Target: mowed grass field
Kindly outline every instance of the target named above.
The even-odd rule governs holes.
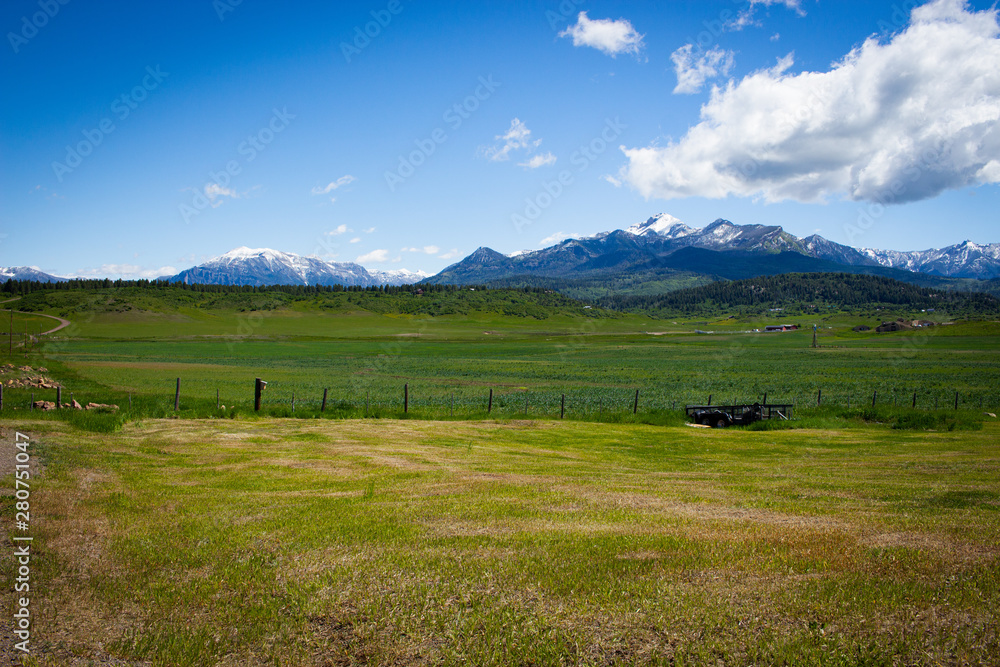
[[[769,432],[520,420],[457,422],[381,420],[170,420],[132,422],[114,434],[85,433],[56,421],[17,422],[46,468],[32,490],[34,653],[26,664],[275,665],[797,665],[996,664],[1000,649],[1000,458],[997,423],[963,432],[899,431],[877,426]],[[5,579],[15,571],[10,545],[0,553]],[[13,498],[4,497],[4,516],[13,516]],[[4,447],[14,439],[8,420]]]

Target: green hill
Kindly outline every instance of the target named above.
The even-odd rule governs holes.
[[[952,316],[989,317],[1000,315],[1000,301],[995,296],[978,292],[962,292],[922,287],[881,276],[837,273],[793,273],[730,281],[723,281],[657,295],[612,295],[597,300],[602,307],[629,312],[641,312],[663,316],[710,314],[736,311],[742,314],[757,314],[780,308],[789,312],[814,312],[818,310],[869,310],[889,307],[916,310],[946,311]]]

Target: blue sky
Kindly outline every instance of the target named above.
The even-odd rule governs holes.
[[[939,247],[963,241],[997,242],[1000,168],[1000,41],[991,2],[759,0],[645,3],[579,1],[450,3],[408,0],[279,3],[260,0],[180,0],[166,4],[65,0],[10,0],[0,9],[3,121],[0,125],[0,266],[32,265],[54,274],[147,278],[178,271],[240,246],[265,247],[379,268],[438,271],[483,245],[504,252],[537,248],[566,237],[624,228],[663,211],[699,228],[721,217],[740,223],[778,224],[800,237],[814,233],[855,246],[907,250]]]

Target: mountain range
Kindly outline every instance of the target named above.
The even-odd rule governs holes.
[[[356,263],[326,262],[315,257],[308,257],[267,249],[253,249],[242,247],[175,275],[160,279],[191,284],[251,285],[314,285],[331,286],[335,285],[367,287],[371,286],[412,284],[427,278],[428,274],[422,272],[369,270]]]
[[[854,248],[814,235],[800,239],[777,226],[738,225],[721,218],[703,228],[692,228],[669,214],[659,214],[636,225],[583,238],[571,238],[544,249],[503,254],[484,246],[432,277],[422,272],[369,270],[356,263],[339,263],[267,249],[239,248],[173,276],[164,276],[159,279],[192,284],[267,285],[279,284],[370,287],[425,282],[443,284],[479,284],[517,280],[583,280],[595,283],[625,276],[633,284],[644,281],[652,283],[666,276],[697,276],[702,282],[795,272],[841,272],[883,275],[927,286],[946,286],[956,283],[947,279],[994,280],[1000,277],[1000,244],[981,245],[968,241],[944,248],[909,252]],[[0,269],[0,279],[51,281],[65,280],[28,267]]]
[[[951,278],[986,280],[1000,276],[1000,244],[980,245],[967,241],[944,249],[910,252],[858,249],[830,241],[817,235],[799,239],[778,226],[740,225],[720,219],[701,229],[690,227],[672,216],[661,214],[626,229],[600,233],[590,237],[570,239],[540,250],[519,252],[505,255],[483,247],[429,279],[433,283],[483,283],[516,277],[585,278],[640,272],[672,270],[708,274],[729,278],[743,277],[712,270],[712,265],[724,268],[735,263],[755,265],[763,273],[833,271],[854,267],[850,272],[875,273],[905,279],[906,272]]]

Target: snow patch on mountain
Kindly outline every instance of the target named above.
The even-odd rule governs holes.
[[[624,230],[629,233],[638,236],[649,236],[654,235],[668,239],[678,238],[692,234],[696,231],[672,215],[661,213],[648,219],[641,223],[632,226]]]

